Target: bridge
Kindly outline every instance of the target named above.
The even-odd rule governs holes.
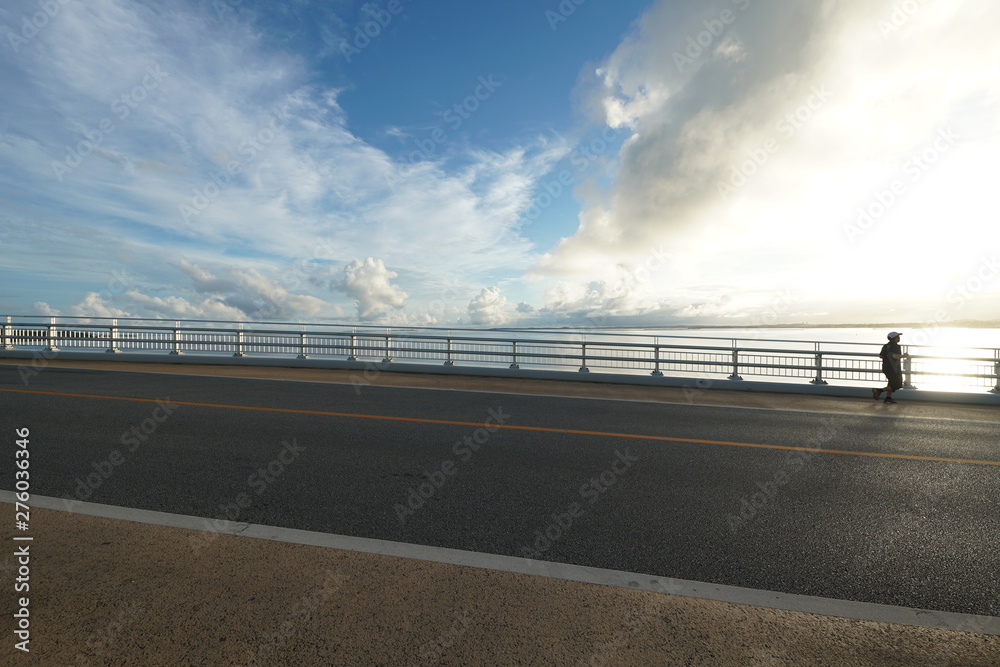
[[[883,382],[878,343],[777,340],[764,338],[738,339],[683,334],[647,335],[587,330],[454,329],[267,322],[198,321],[32,316],[0,317],[0,356],[30,360],[25,374],[54,358],[87,360],[98,352],[134,361],[354,369],[361,372],[360,379],[385,371],[569,380],[575,370],[579,380],[660,386],[712,386],[716,388],[866,397],[872,384]],[[904,389],[922,392],[912,396],[927,401],[1000,403],[1000,348],[944,348],[926,345],[905,345],[910,356],[902,361]]]
[[[9,539],[30,536],[30,565],[30,647],[39,664],[82,661],[157,664],[728,664],[995,664],[1000,656],[1000,608],[995,577],[1000,568],[995,492],[1000,463],[995,409],[987,354],[973,386],[950,401],[909,400],[893,406],[849,395],[814,395],[837,386],[833,371],[823,370],[825,386],[804,375],[782,392],[729,390],[756,381],[728,379],[732,368],[713,367],[720,380],[656,376],[628,340],[629,367],[605,374],[590,355],[574,340],[567,372],[498,359],[497,374],[475,373],[466,358],[411,361],[403,332],[391,332],[386,358],[383,333],[341,331],[358,360],[327,359],[308,346],[304,356],[261,349],[253,329],[213,350],[196,350],[192,332],[181,332],[182,354],[170,355],[179,336],[168,334],[161,350],[132,350],[123,331],[98,339],[107,323],[83,325],[11,323],[3,333],[11,345],[0,362],[0,398],[11,452],[25,439],[30,476],[5,478],[2,497],[14,517],[16,493],[29,493],[30,525],[23,532],[10,523]],[[602,375],[641,378],[641,382],[593,381]],[[22,565],[10,554],[0,566],[14,574]],[[661,348],[653,363],[681,353]],[[754,363],[742,344],[737,362]],[[925,365],[910,368],[915,385]],[[388,372],[410,365],[424,372]]]

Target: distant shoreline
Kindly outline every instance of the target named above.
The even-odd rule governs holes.
[[[818,324],[796,323],[745,325],[699,325],[695,324],[673,325],[610,325],[601,327],[602,330],[695,330],[718,329],[835,329],[846,328],[875,329],[884,328],[905,329],[924,328],[928,329],[947,328],[1000,328],[1000,320],[988,321],[972,320],[968,321],[934,322],[858,323],[832,324]],[[594,329],[592,327],[564,326],[499,327],[494,330],[520,329],[525,330],[537,329],[564,330]]]

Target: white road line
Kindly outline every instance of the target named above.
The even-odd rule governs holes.
[[[398,557],[572,581],[684,596],[775,609],[845,618],[995,635],[1000,635],[1000,618],[826,598],[659,577],[643,574],[452,549],[275,527],[233,522],[42,496],[32,495],[30,503],[33,507],[149,524],[337,549]],[[0,490],[0,502],[13,504],[15,499],[13,491]]]

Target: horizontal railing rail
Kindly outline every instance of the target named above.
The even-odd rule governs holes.
[[[677,335],[650,335],[610,332],[456,329],[424,327],[377,327],[369,325],[150,320],[139,318],[87,318],[24,316],[0,316],[0,350],[31,350],[52,354],[64,349],[103,350],[109,353],[149,352],[176,355],[293,355],[299,358],[342,358],[346,360],[389,363],[395,360],[457,364],[500,364],[516,369],[526,366],[541,368],[576,366],[581,373],[595,369],[652,374],[723,375],[737,382],[745,375],[806,380],[812,383],[877,381],[882,377],[879,344]],[[912,356],[902,361],[905,386],[912,389],[916,382],[942,380],[960,389],[1000,392],[1000,348],[943,349],[932,346],[903,346]]]

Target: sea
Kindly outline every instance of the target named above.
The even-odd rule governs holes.
[[[987,350],[1000,350],[1000,327],[978,327],[924,326],[891,328],[885,325],[865,327],[779,327],[729,328],[717,327],[617,328],[588,329],[562,328],[540,328],[506,329],[512,331],[567,335],[571,339],[624,336],[648,338],[713,338],[746,341],[796,341],[830,343],[841,343],[880,346],[886,342],[888,333],[895,332],[901,333],[901,344],[925,348],[975,348]]]

